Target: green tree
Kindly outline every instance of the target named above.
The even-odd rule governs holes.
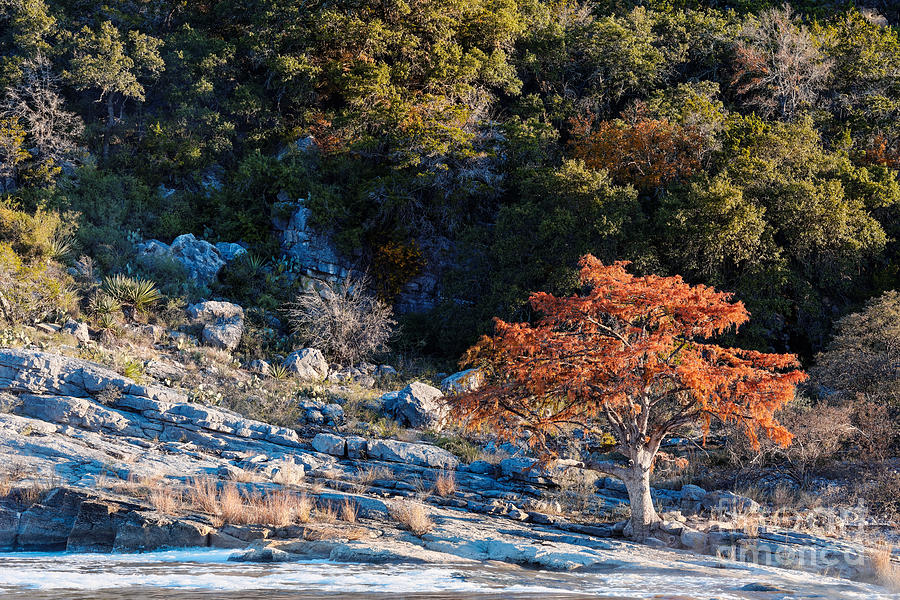
[[[123,118],[124,106],[128,100],[145,101],[145,90],[141,81],[154,78],[165,69],[165,65],[159,53],[162,40],[136,31],[130,31],[124,38],[112,22],[104,20],[95,32],[84,26],[73,39],[74,53],[65,76],[77,89],[94,89],[99,91],[98,101],[106,101],[107,112],[106,131],[104,139],[104,159],[109,155],[109,134],[114,125]]]

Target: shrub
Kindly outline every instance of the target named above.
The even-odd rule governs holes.
[[[318,289],[310,289],[299,295],[295,303],[289,307],[288,312],[291,323],[307,345],[320,349],[336,361],[345,364],[354,364],[386,349],[386,345],[396,323],[392,318],[392,309],[367,292],[367,278],[348,276],[340,285],[322,283]]]
[[[75,314],[77,306],[77,298],[72,288],[73,280],[54,263],[36,262],[31,265],[25,264],[8,243],[0,243],[0,319],[12,324],[25,323],[33,323],[55,318],[67,314]]]
[[[48,259],[60,260],[66,258],[72,249],[73,241],[71,235],[67,230],[62,217],[57,212],[38,209],[33,216],[12,207],[9,202],[2,202],[0,206],[0,240],[9,243],[16,252],[25,260]],[[66,215],[66,221],[74,221],[75,215]]]

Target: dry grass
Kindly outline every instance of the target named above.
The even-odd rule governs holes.
[[[346,497],[341,507],[341,512],[340,516],[343,521],[350,523],[355,523],[358,515],[358,508],[355,502]]]
[[[428,532],[434,527],[434,523],[430,518],[424,506],[419,503],[406,500],[399,500],[392,503],[389,508],[391,516],[405,529],[417,536],[421,536]]]
[[[880,584],[894,591],[900,591],[900,565],[892,561],[892,546],[886,543],[882,543],[869,552],[873,572],[875,577]]]
[[[387,468],[378,466],[379,467],[371,466],[359,471],[356,475],[356,483],[364,490],[368,488],[375,480],[388,480],[392,479],[391,473]]]
[[[270,525],[274,527],[284,527],[293,523],[295,518],[297,499],[295,495],[283,490],[259,496],[254,494],[249,499],[249,503],[256,513],[256,522],[261,524]]]
[[[213,514],[217,514],[219,510],[218,487],[215,479],[208,476],[203,476],[192,479],[189,484],[188,495],[188,499],[191,505],[196,509],[204,513]]]
[[[316,509],[316,516],[318,521],[326,523],[335,523],[338,519],[338,512],[331,503],[328,503]]]
[[[166,515],[174,515],[178,513],[182,506],[181,492],[175,492],[170,485],[160,484],[149,490],[149,501],[155,510],[161,514]]]
[[[10,493],[13,486],[13,482],[11,478],[8,473],[0,473],[0,497],[7,497]]]
[[[218,500],[218,513],[227,523],[236,524],[248,524],[252,522],[255,515],[248,511],[245,505],[243,496],[237,486],[233,483],[229,483],[224,486]]]
[[[296,507],[298,520],[302,523],[307,523],[310,521],[312,510],[314,503],[305,493],[302,493],[298,499]]]
[[[439,496],[446,497],[455,494],[457,490],[457,486],[454,473],[450,471],[442,471],[438,476],[435,482],[434,490]]]

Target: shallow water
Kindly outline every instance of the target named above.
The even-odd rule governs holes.
[[[5,599],[54,600],[123,600],[127,599],[168,600],[206,599],[239,600],[276,600],[318,598],[388,599],[448,599],[461,600],[511,598],[589,598],[701,600],[800,598],[877,600],[895,597],[872,586],[790,571],[774,571],[732,563],[699,559],[694,563],[682,563],[670,570],[613,570],[600,573],[556,573],[499,565],[367,565],[312,561],[300,563],[256,564],[227,562],[228,550],[186,550],[124,555],[24,553],[0,554],[0,597]],[[771,585],[769,592],[741,589],[749,585]]]

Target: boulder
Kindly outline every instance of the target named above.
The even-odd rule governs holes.
[[[207,345],[231,351],[237,348],[240,342],[243,332],[243,321],[227,321],[229,322],[214,323],[205,325],[202,334],[202,341]]]
[[[365,438],[358,436],[352,436],[347,438],[346,437],[347,449],[348,458],[366,458],[368,443]]]
[[[120,507],[113,503],[89,500],[81,503],[76,519],[68,536],[66,552],[111,552],[114,546],[117,528],[123,516],[120,511]]]
[[[447,451],[432,445],[402,442],[393,440],[368,440],[368,453],[370,458],[379,459],[387,461],[412,464],[426,467],[455,469],[460,462],[454,455]]]
[[[483,460],[477,460],[467,465],[467,470],[473,473],[483,475],[492,475],[495,473],[496,469],[495,465]]]
[[[218,251],[221,258],[227,262],[231,262],[242,255],[247,253],[247,250],[242,246],[236,243],[219,242],[215,244],[216,251]]]
[[[215,246],[204,240],[197,240],[193,234],[188,233],[177,237],[169,248],[169,254],[183,266],[191,278],[204,285],[211,283],[215,280],[220,270],[226,263]]]
[[[453,394],[459,394],[476,390],[481,386],[484,380],[483,372],[479,369],[473,368],[450,375],[442,380],[440,384],[440,388],[444,394],[450,395]]]
[[[681,543],[683,546],[696,552],[703,552],[707,544],[707,537],[706,533],[694,530],[688,528],[684,528],[681,533],[680,538]]]
[[[271,366],[268,362],[260,359],[256,359],[247,364],[247,370],[251,372],[263,375],[269,375]]]
[[[707,493],[702,500],[702,508],[712,511],[731,514],[738,513],[754,513],[759,511],[760,506],[756,501],[729,491],[724,491],[720,490]]]
[[[80,342],[88,342],[90,339],[89,329],[87,324],[76,321],[70,317],[62,327],[62,331],[68,333],[74,337]]]
[[[385,410],[402,425],[422,429],[427,428],[440,430],[446,422],[448,411],[442,392],[438,389],[421,382],[413,382],[405,388],[394,398],[385,397]]]
[[[231,351],[239,345],[244,330],[244,312],[241,306],[229,302],[213,301],[208,301],[191,305],[186,312],[192,320],[203,324],[201,339],[205,344]]]
[[[311,381],[324,379],[328,376],[329,368],[328,363],[320,350],[313,348],[305,348],[290,353],[284,362],[284,366],[297,377],[304,380]]]
[[[68,489],[62,488],[55,488],[47,494],[40,504],[33,505],[24,512],[20,517],[18,534],[16,540],[17,549],[28,551],[57,551],[66,549],[67,541],[77,517],[83,496]]]
[[[312,439],[311,443],[314,449],[319,452],[335,456],[345,456],[347,448],[346,442],[343,437],[337,435],[326,433],[319,433]]]
[[[196,323],[207,323],[214,322],[219,319],[234,319],[239,318],[243,321],[244,315],[243,308],[238,305],[229,302],[219,301],[205,301],[190,305],[187,309],[187,313],[190,319]]]

